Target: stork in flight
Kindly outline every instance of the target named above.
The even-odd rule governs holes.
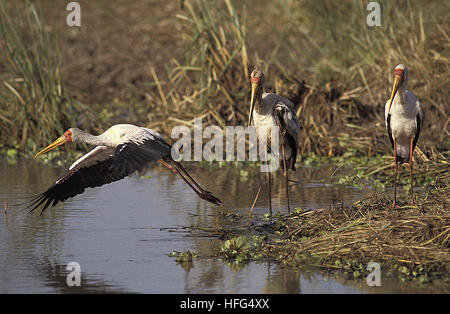
[[[266,153],[270,151],[271,144],[270,141],[270,135],[273,127],[278,127],[281,156],[274,152],[270,152],[278,159],[285,178],[285,183],[288,211],[290,214],[290,204],[288,184],[288,170],[291,169],[295,171],[295,164],[297,155],[298,143],[298,136],[301,129],[301,126],[294,109],[294,104],[289,100],[279,95],[272,93],[263,93],[264,83],[264,75],[262,71],[256,69],[250,75],[252,88],[251,95],[250,109],[248,125],[251,124],[252,118],[256,129],[258,138],[261,139],[261,136],[267,136],[267,148]],[[271,175],[269,169],[267,169],[268,197],[270,214],[272,214],[271,189]]]
[[[410,173],[410,181],[411,187],[410,191],[411,197],[411,204],[414,205],[413,180],[413,152],[417,144],[423,121],[423,117],[421,105],[417,97],[411,92],[406,89],[408,78],[408,69],[404,64],[398,64],[394,70],[394,84],[390,99],[386,102],[385,109],[385,123],[394,152],[394,165],[395,169],[394,188],[394,198],[392,207],[396,208],[396,186],[398,166],[403,163],[409,163]]]
[[[95,136],[77,128],[70,128],[60,137],[47,147],[35,155],[35,158],[65,143],[79,142],[97,146],[95,148],[74,162],[64,174],[51,186],[44,192],[34,198],[28,207],[32,211],[42,205],[41,215],[47,208],[84,192],[85,188],[92,188],[120,180],[136,171],[142,171],[148,162],[157,161],[181,177],[199,197],[214,204],[218,205],[222,202],[211,193],[200,187],[179,162],[172,159],[171,154],[171,145],[164,141],[161,135],[153,130],[128,124],[119,124],[111,127],[101,135]]]

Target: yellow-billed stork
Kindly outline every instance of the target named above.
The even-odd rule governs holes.
[[[288,182],[288,170],[291,169],[295,171],[295,164],[297,156],[298,144],[298,136],[301,130],[301,126],[295,112],[294,105],[291,101],[279,95],[272,93],[264,93],[264,74],[260,69],[256,69],[250,74],[251,86],[251,95],[249,119],[248,124],[250,125],[253,120],[259,140],[263,136],[267,136],[267,148],[266,152],[270,152],[274,157],[278,159],[285,178],[285,183],[288,211],[290,214],[290,204]],[[279,140],[279,152],[271,151],[271,146],[270,135],[274,127],[278,128]],[[271,175],[269,169],[266,174],[268,187],[268,194],[270,215],[272,214],[271,189]]]
[[[396,208],[396,190],[398,166],[403,163],[409,163],[410,173],[410,181],[411,187],[410,191],[411,197],[411,204],[414,205],[413,180],[413,152],[417,144],[423,121],[423,115],[421,105],[417,97],[411,92],[406,89],[408,78],[408,69],[404,64],[398,64],[394,70],[394,86],[393,86],[390,99],[386,102],[385,109],[385,123],[394,152],[394,165],[395,169],[394,186],[394,198],[392,207]]]
[[[51,144],[36,154],[35,158],[65,143],[86,143],[97,147],[74,162],[60,178],[44,192],[34,198],[28,207],[32,211],[42,205],[41,215],[48,208],[84,192],[86,188],[92,188],[120,180],[136,171],[141,171],[149,162],[157,161],[181,177],[193,190],[199,197],[217,205],[222,202],[211,193],[200,187],[179,162],[175,161],[171,156],[171,147],[158,132],[150,129],[129,124],[117,124],[98,136],[92,135],[78,128],[71,128]]]

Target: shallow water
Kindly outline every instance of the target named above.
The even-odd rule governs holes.
[[[246,217],[260,184],[266,179],[262,174],[242,176],[241,169],[232,166],[216,167],[201,167],[191,163],[188,168],[194,178],[203,186],[223,200],[224,206],[217,207],[198,198],[181,179],[160,166],[152,166],[145,173],[90,190],[48,210],[40,217],[38,213],[28,214],[15,205],[45,190],[65,170],[60,167],[49,166],[32,160],[22,160],[12,163],[0,159],[0,209],[4,206],[4,199],[8,200],[7,216],[0,223],[0,293],[120,292],[147,293],[356,293],[379,292],[409,292],[401,283],[394,281],[381,287],[370,288],[360,283],[344,282],[312,269],[295,270],[281,267],[275,263],[251,263],[239,269],[232,268],[228,264],[213,257],[218,240],[203,233],[189,232],[184,228],[196,225],[206,227],[229,227],[232,222],[219,214],[225,210]],[[350,203],[365,195],[366,191],[351,187],[340,187],[321,183],[334,169],[300,169],[291,177],[301,184],[292,184],[291,195],[293,207],[308,209],[327,207],[336,202]],[[273,210],[286,211],[282,176],[279,172],[274,180],[273,195]],[[175,258],[167,256],[173,251],[191,250],[199,255],[189,267],[183,267],[175,262]],[[81,287],[69,287],[65,280],[70,271],[65,268],[69,262],[79,263],[81,270]],[[262,217],[267,210],[267,197],[264,187],[253,211],[257,217]]]

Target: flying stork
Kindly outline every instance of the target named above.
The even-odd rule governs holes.
[[[390,99],[386,102],[385,109],[385,123],[394,152],[394,165],[395,169],[394,188],[394,198],[392,207],[396,208],[396,186],[398,166],[404,163],[409,163],[410,172],[411,196],[411,204],[415,205],[413,189],[413,152],[417,144],[423,121],[423,115],[421,105],[417,97],[411,92],[406,89],[408,78],[408,69],[404,64],[398,64],[394,70],[394,85],[392,90]]]
[[[171,157],[171,147],[158,132],[150,129],[129,124],[119,124],[111,127],[106,131],[98,136],[92,135],[78,128],[71,128],[51,144],[36,154],[35,158],[65,143],[86,143],[97,147],[74,162],[60,178],[44,192],[34,198],[28,208],[31,208],[30,212],[42,205],[41,215],[48,208],[84,192],[85,188],[92,188],[120,180],[136,171],[142,171],[148,162],[157,161],[181,177],[193,190],[199,197],[214,204],[218,205],[222,202],[211,193],[200,187],[197,183],[187,172],[182,165]]]
[[[256,69],[250,74],[251,84],[251,94],[250,109],[248,125],[253,121],[257,132],[257,136],[260,141],[262,136],[267,136],[267,143],[266,158],[269,151],[274,157],[278,159],[285,178],[285,183],[288,211],[290,214],[290,204],[288,184],[288,170],[291,169],[295,171],[295,164],[297,156],[298,144],[298,136],[301,129],[301,126],[294,109],[294,104],[289,100],[279,95],[272,93],[264,93],[264,75],[261,70]],[[270,135],[273,127],[278,127],[280,149],[276,152],[271,151]],[[268,165],[266,175],[268,187],[268,197],[270,214],[272,214],[271,189],[271,176]],[[279,153],[281,150],[281,157]]]

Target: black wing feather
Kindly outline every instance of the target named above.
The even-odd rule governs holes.
[[[420,133],[421,129],[421,126],[422,122],[420,117],[418,113],[416,116],[416,132],[415,136],[413,140],[413,146],[412,150],[414,150],[416,146]]]
[[[92,161],[86,162],[80,162],[70,169],[51,186],[46,191],[32,199],[30,205],[25,209],[30,209],[31,212],[43,205],[40,215],[48,208],[84,192],[86,188],[92,188],[120,180],[137,171],[143,170],[147,163],[158,160],[165,156],[170,155],[171,150],[171,146],[163,140],[156,137],[150,137],[149,139],[139,142],[130,141],[117,146],[113,154],[108,157],[93,163]]]
[[[92,188],[123,179],[127,174],[117,172],[110,169],[113,162],[113,157],[110,158],[87,167],[74,167],[73,169],[69,170],[44,192],[36,197],[29,207],[31,212],[43,205],[40,215],[50,206],[55,206],[57,204],[84,192],[86,188]]]
[[[391,123],[391,114],[388,114],[387,117],[386,122],[386,126],[388,133],[389,137],[392,147],[393,149],[394,147],[394,142],[392,134],[391,126],[390,121]]]
[[[171,154],[171,146],[161,139],[156,137],[153,139],[147,140],[142,143],[131,141],[117,146],[114,155],[114,160],[111,169],[120,173],[131,173],[135,171],[141,171],[147,163],[158,160]]]

